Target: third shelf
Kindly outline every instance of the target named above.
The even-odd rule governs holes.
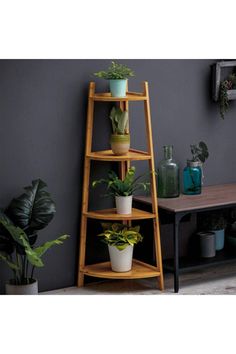
[[[117,214],[116,210],[117,209],[114,208],[110,209],[92,211],[89,211],[84,213],[88,218],[106,220],[129,220],[148,219],[152,219],[156,217],[157,216],[153,213],[148,212],[141,210],[133,208],[132,210],[132,214]]]

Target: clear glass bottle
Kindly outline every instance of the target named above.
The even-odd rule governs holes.
[[[202,184],[202,162],[198,161],[195,161],[187,160],[187,166],[184,168],[183,173],[183,193],[189,195],[201,194]]]
[[[158,170],[158,197],[163,198],[173,198],[178,197],[180,193],[179,188],[179,168],[177,164],[173,160],[173,146],[169,145],[163,146],[164,150],[164,159],[160,162]]]

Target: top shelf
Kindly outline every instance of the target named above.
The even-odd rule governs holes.
[[[94,95],[90,96],[90,99],[92,99],[95,101],[115,102],[126,101],[143,101],[147,100],[147,98],[143,93],[133,92],[132,92],[128,91],[125,97],[114,97],[110,95],[112,94],[108,92],[106,93],[95,93]]]

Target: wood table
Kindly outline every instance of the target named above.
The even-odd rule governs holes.
[[[181,194],[178,198],[158,198],[158,203],[159,211],[166,213],[173,216],[173,228],[174,230],[173,235],[174,253],[173,266],[164,263],[165,268],[174,272],[174,291],[179,292],[179,274],[181,269],[188,270],[198,267],[203,267],[213,263],[226,262],[236,260],[235,256],[230,256],[220,253],[219,256],[209,259],[207,259],[196,262],[192,260],[186,264],[180,264],[179,259],[179,225],[182,218],[188,214],[214,210],[219,209],[234,207],[236,206],[236,184],[228,184],[202,187],[202,194],[198,195],[185,195]],[[151,206],[151,198],[147,196],[139,196],[134,198],[135,202]]]

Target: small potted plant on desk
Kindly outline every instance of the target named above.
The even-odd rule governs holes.
[[[132,267],[132,263],[133,251],[134,245],[143,240],[143,238],[139,231],[140,231],[140,226],[130,227],[126,225],[119,223],[102,223],[103,232],[97,236],[101,237],[102,242],[107,243],[108,247],[112,270],[116,272],[126,272],[130,271]]]
[[[113,133],[110,140],[112,150],[115,155],[125,155],[129,151],[130,145],[130,135],[128,132],[128,119],[129,119],[127,111],[123,111],[119,108],[113,107],[110,113],[110,118],[112,122],[112,129]]]
[[[125,65],[116,63],[112,60],[110,67],[106,70],[108,71],[100,71],[93,74],[96,76],[104,79],[109,80],[110,90],[112,96],[115,97],[125,97],[126,95],[127,80],[129,76],[130,77],[134,76],[134,72],[129,68]]]
[[[137,190],[142,189],[145,191],[149,190],[150,182],[139,182],[142,176],[135,177],[135,168],[134,166],[128,169],[126,176],[122,182],[114,171],[109,171],[107,179],[103,179],[97,180],[92,182],[92,187],[96,187],[100,184],[105,184],[107,188],[106,189],[109,194],[105,194],[115,196],[116,208],[118,214],[132,214],[132,199],[133,195]]]
[[[25,187],[25,193],[18,197],[12,200],[8,207],[0,212],[0,259],[4,261],[10,268],[13,272],[13,277],[6,285],[6,293],[10,295],[34,295],[38,294],[38,282],[34,277],[34,273],[35,267],[44,267],[42,257],[48,249],[55,245],[61,245],[69,236],[63,235],[54,240],[51,240],[39,246],[35,247],[36,242],[39,230],[44,229],[52,219],[56,211],[54,203],[49,193],[45,189],[46,183],[39,179],[33,181],[31,186]]]
[[[203,142],[201,142],[197,145],[190,145],[192,155],[192,159],[191,160],[187,160],[187,165],[184,169],[183,174],[183,180],[184,188],[183,193],[188,195],[192,195],[201,194],[202,180],[203,177],[202,170],[203,163],[205,162],[209,155],[207,145]]]

